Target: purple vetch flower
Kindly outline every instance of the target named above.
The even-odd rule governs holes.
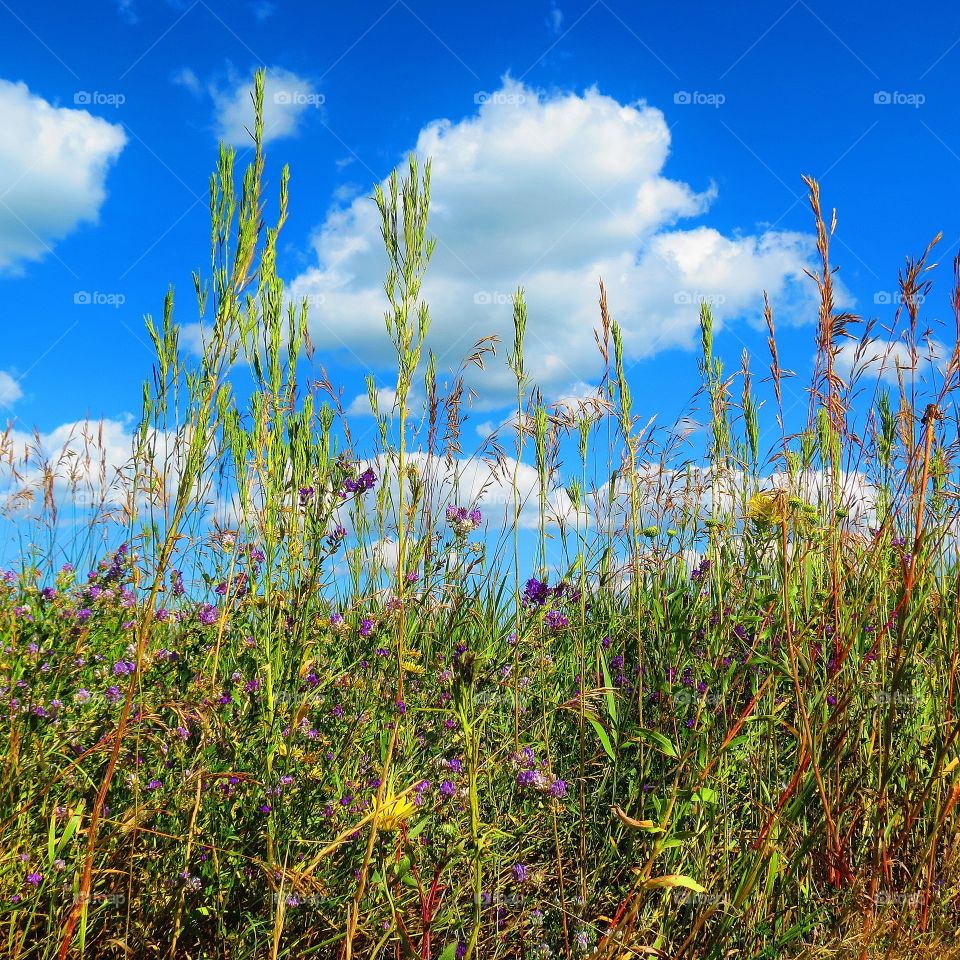
[[[122,693],[118,687],[114,686],[110,686],[105,690],[103,695],[107,702],[114,705],[122,699]]]
[[[456,788],[452,781],[448,780],[443,780],[440,785],[440,793],[444,796],[450,798],[456,794]]]
[[[549,597],[550,593],[548,584],[536,578],[530,578],[526,583],[522,597],[523,604],[526,606],[539,606],[545,604]]]
[[[26,882],[31,885],[35,886],[39,886],[42,880],[42,874],[38,872],[31,872],[26,875]]]
[[[516,882],[521,883],[528,878],[528,870],[527,866],[521,863],[515,863],[512,867],[511,871],[514,879]]]
[[[133,673],[135,669],[135,665],[132,661],[125,659],[121,659],[113,665],[112,673],[117,676],[124,676]]]
[[[338,525],[326,536],[326,543],[331,550],[337,549],[347,536],[347,531],[342,525]]]
[[[301,507],[305,506],[314,499],[315,490],[313,486],[299,488],[299,502]]]
[[[464,507],[458,507],[451,504],[447,506],[445,514],[448,523],[457,537],[464,537],[480,526],[482,519],[482,513],[476,508],[469,510]]]
[[[545,622],[550,630],[556,632],[568,626],[570,621],[560,610],[552,609],[545,616]]]
[[[361,621],[359,631],[361,637],[368,637],[373,631],[374,625],[372,619],[364,617]]]
[[[198,613],[198,619],[200,623],[206,626],[212,625],[217,620],[217,612],[215,607],[205,603],[201,607]]]
[[[553,797],[558,799],[562,798],[566,795],[567,785],[565,781],[559,778],[555,778],[548,788],[548,793]]]
[[[146,790],[152,791],[158,789],[162,787],[162,782],[158,779],[151,779],[146,786]]]

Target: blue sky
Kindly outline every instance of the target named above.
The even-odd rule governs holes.
[[[414,2],[338,4],[204,0],[104,0],[81,5],[0,0],[0,281],[4,333],[0,364],[0,419],[51,437],[86,416],[110,421],[118,445],[131,425],[151,363],[142,315],[159,314],[168,284],[177,288],[177,320],[187,328],[197,318],[190,274],[208,263],[207,184],[220,135],[234,141],[243,160],[246,93],[254,68],[268,67],[268,180],[275,189],[282,162],[291,164],[291,214],[281,243],[280,270],[294,292],[311,297],[311,321],[321,360],[351,400],[364,394],[367,371],[390,384],[378,296],[383,260],[376,245],[371,188],[414,148],[434,154],[436,268],[427,291],[435,310],[432,340],[444,366],[454,366],[475,338],[508,331],[508,294],[521,282],[528,290],[531,365],[549,400],[582,395],[597,380],[599,365],[591,350],[598,274],[607,282],[612,312],[624,326],[636,411],[669,423],[681,414],[695,388],[696,298],[713,297],[722,326],[716,346],[732,369],[747,346],[758,378],[767,370],[760,290],[772,291],[783,366],[807,375],[813,355],[812,283],[800,275],[811,260],[812,225],[801,173],[821,179],[825,206],[840,208],[833,254],[850,308],[889,324],[898,268],[941,230],[939,286],[924,308],[931,324],[946,317],[950,262],[960,244],[958,211],[960,7],[943,1],[926,5],[923,25],[905,24],[902,4],[811,0],[718,4],[629,3],[617,0],[465,4]],[[473,384],[481,396],[467,428],[476,442],[503,416],[506,342],[497,361]],[[950,324],[934,335],[953,344]]]

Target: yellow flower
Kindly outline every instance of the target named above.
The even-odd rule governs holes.
[[[748,503],[748,516],[757,523],[763,525],[769,525],[775,523],[781,523],[788,517],[788,506],[786,494],[782,491],[766,491],[753,494]]]
[[[403,822],[411,816],[416,809],[416,804],[407,796],[398,798],[389,788],[381,804],[375,804],[377,828],[386,831],[397,830]]]

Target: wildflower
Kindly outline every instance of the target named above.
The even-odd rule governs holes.
[[[554,631],[558,631],[568,626],[569,622],[568,618],[559,610],[553,609],[548,612],[545,617],[545,621],[550,630]]]
[[[457,507],[449,504],[446,509],[446,518],[454,533],[458,537],[464,537],[480,526],[482,519],[482,513],[476,508],[468,511],[465,507]]]
[[[523,863],[515,863],[512,868],[512,874],[515,881],[520,883],[526,880],[528,876],[528,869]]]
[[[76,691],[73,698],[76,703],[81,704],[87,703],[92,698],[90,693],[86,688],[81,688]]]
[[[374,625],[372,619],[364,617],[361,621],[359,630],[360,636],[366,638],[372,633]]]
[[[135,671],[135,664],[127,659],[122,659],[113,665],[112,671],[114,675],[119,676],[129,675]]]
[[[452,798],[456,793],[456,788],[452,781],[448,780],[443,780],[440,785],[440,792],[444,797]]]
[[[314,487],[311,486],[307,487],[301,487],[299,490],[299,502],[301,507],[306,506],[311,500],[312,502],[315,492]]]
[[[691,580],[698,582],[706,575],[710,568],[711,564],[709,558],[704,558],[695,569],[691,572]]]
[[[39,886],[42,880],[42,874],[38,872],[31,872],[26,875],[26,882],[34,886]]]
[[[524,606],[536,606],[543,605],[549,597],[550,590],[546,583],[535,578],[530,578],[526,583],[522,598]]]
[[[158,789],[162,787],[162,782],[157,779],[151,779],[146,786],[146,790],[152,791]]]
[[[209,604],[203,604],[198,613],[198,619],[201,624],[208,626],[214,623],[217,618],[217,609]]]
[[[348,630],[348,626],[343,615],[338,612],[331,612],[329,619],[329,623],[332,630],[336,633],[341,634]]]
[[[388,790],[381,804],[375,804],[376,817],[379,829],[386,831],[396,830],[416,809],[416,803],[407,797],[396,797],[392,790]]]
[[[781,491],[764,491],[753,494],[748,503],[748,517],[760,526],[768,526],[775,523],[782,523],[789,515],[789,506],[786,495]]]
[[[342,525],[338,525],[326,536],[326,543],[331,550],[337,549],[346,537],[347,533],[346,529]]]
[[[112,705],[116,704],[122,698],[122,694],[119,688],[115,686],[111,686],[103,693],[104,698]]]

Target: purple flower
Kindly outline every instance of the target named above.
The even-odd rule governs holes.
[[[525,864],[517,863],[512,866],[512,874],[515,881],[520,883],[526,880],[528,876],[528,869]]]
[[[550,786],[548,791],[550,795],[555,798],[562,798],[566,795],[567,785],[565,781],[557,777]]]
[[[157,779],[151,779],[147,785],[146,784],[146,789],[151,791],[158,789],[162,787],[162,782]]]
[[[122,659],[113,665],[112,671],[115,676],[124,676],[133,673],[135,669],[135,665],[131,660]]]
[[[359,631],[361,637],[367,637],[372,633],[374,625],[372,619],[364,617],[361,621]]]
[[[346,529],[342,525],[338,525],[326,536],[326,543],[331,550],[335,550],[343,542],[346,537],[347,533]]]
[[[299,498],[300,506],[306,506],[313,499],[315,492],[313,485],[308,487],[301,487],[299,490]]]
[[[118,703],[122,698],[122,694],[119,688],[115,686],[109,686],[103,695],[104,697],[111,705]]]
[[[198,616],[199,622],[206,626],[212,625],[217,620],[217,609],[209,604],[203,604],[199,611]]]
[[[546,583],[535,578],[530,578],[526,583],[522,598],[524,606],[537,606],[542,605],[547,602],[550,594],[550,589]]]
[[[456,788],[452,781],[448,780],[441,781],[440,788],[439,788],[442,795],[449,798],[454,796],[456,792]]]
[[[38,872],[32,872],[27,874],[26,878],[26,882],[34,886],[39,886],[42,880],[42,874]]]
[[[539,778],[537,771],[531,769],[520,771],[517,776],[516,781],[517,785],[521,787],[536,786],[538,782]]]
[[[559,610],[553,609],[548,612],[545,617],[545,621],[550,630],[556,632],[568,626],[569,622],[568,618]]]

